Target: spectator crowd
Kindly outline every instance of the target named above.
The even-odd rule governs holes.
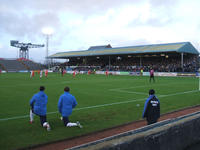
[[[110,71],[139,71],[143,68],[143,71],[149,71],[151,67],[152,68],[157,72],[195,72],[198,70],[199,66],[199,61],[198,57],[194,56],[192,57],[186,57],[183,59],[183,63],[181,62],[181,58],[173,57],[169,58],[161,57],[152,57],[142,58],[142,60],[139,58],[123,58],[123,57],[119,59],[111,59],[110,62],[109,62],[105,60],[95,60],[95,59],[85,62],[86,61],[80,59],[77,61],[71,61],[62,64],[62,66],[68,67],[73,66],[73,70],[86,71],[90,70],[103,71],[109,70]]]

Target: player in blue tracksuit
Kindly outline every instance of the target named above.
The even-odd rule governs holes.
[[[157,121],[160,117],[160,102],[158,98],[154,95],[155,93],[156,92],[152,89],[150,90],[149,91],[149,96],[146,101],[144,107],[143,115],[141,116],[144,118],[146,118],[148,125],[152,124],[157,122]]]
[[[63,120],[65,126],[69,127],[74,126],[79,126],[81,129],[82,127],[79,122],[73,123],[72,124],[69,120],[69,117],[72,113],[73,108],[75,108],[77,104],[77,102],[74,96],[69,93],[70,89],[69,87],[65,87],[64,90],[64,94],[61,95],[58,102],[58,109],[62,116],[62,120]]]
[[[32,123],[33,122],[34,114],[38,115],[40,118],[40,122],[42,126],[47,128],[47,130],[50,130],[50,126],[48,122],[47,121],[46,116],[47,108],[46,106],[48,101],[48,97],[47,96],[44,92],[45,88],[44,86],[40,86],[40,91],[33,96],[30,101],[31,110],[30,111],[30,123]]]

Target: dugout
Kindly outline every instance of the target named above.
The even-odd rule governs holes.
[[[148,45],[131,46],[125,47],[119,47],[113,48],[111,45],[95,46],[90,47],[88,50],[74,51],[70,51],[57,53],[48,57],[51,59],[64,59],[69,60],[64,64],[67,66],[80,66],[84,67],[89,66],[97,66],[102,69],[116,70],[120,69],[121,70],[125,69],[127,71],[132,70],[135,68],[137,69],[142,68],[148,71],[149,67],[154,67],[156,71],[163,72],[194,72],[198,69],[199,65],[199,53],[197,49],[189,42],[181,42],[179,43],[156,44]]]

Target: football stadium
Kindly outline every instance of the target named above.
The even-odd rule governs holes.
[[[199,145],[200,105],[199,99],[200,95],[199,64],[199,51],[189,42],[182,42],[180,43],[173,43],[145,45],[121,47],[112,47],[112,45],[92,46],[86,50],[70,51],[56,53],[48,57],[49,64],[41,64],[23,57],[10,59],[0,58],[0,98],[1,102],[0,125],[1,134],[0,143],[0,149],[4,150],[21,149],[151,149],[153,145],[158,147],[162,144],[168,149],[189,149],[190,145],[196,144]],[[35,115],[34,122],[30,124],[30,100],[34,94],[38,92],[40,86],[45,86],[45,92],[48,97],[47,110],[47,119],[51,127],[50,132],[40,126],[40,118]],[[58,102],[59,98],[64,92],[66,86],[70,87],[70,93],[76,98],[77,104],[69,118],[71,122],[80,122],[83,128],[64,126],[58,108]],[[161,116],[157,123],[147,125],[146,121],[142,116],[146,99],[148,98],[150,89],[154,89],[156,95],[160,102],[160,112]],[[105,131],[108,132],[115,129],[121,133],[105,135]],[[154,70],[154,81],[150,80],[150,70]],[[52,63],[59,59],[67,60],[63,63]],[[128,125],[132,127],[128,130],[122,130]],[[179,115],[172,117],[175,112]],[[71,142],[71,146],[67,145]]]

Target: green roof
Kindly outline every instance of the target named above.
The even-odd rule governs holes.
[[[74,51],[62,52],[51,55],[50,58],[66,58],[73,57],[90,56],[94,56],[107,55],[126,54],[133,54],[156,53],[169,52],[186,53],[195,54],[199,54],[198,50],[194,48],[194,46],[189,42],[180,42],[182,43],[177,43],[159,44],[147,45],[135,46],[123,47],[111,48],[107,48],[97,49],[77,51]]]

